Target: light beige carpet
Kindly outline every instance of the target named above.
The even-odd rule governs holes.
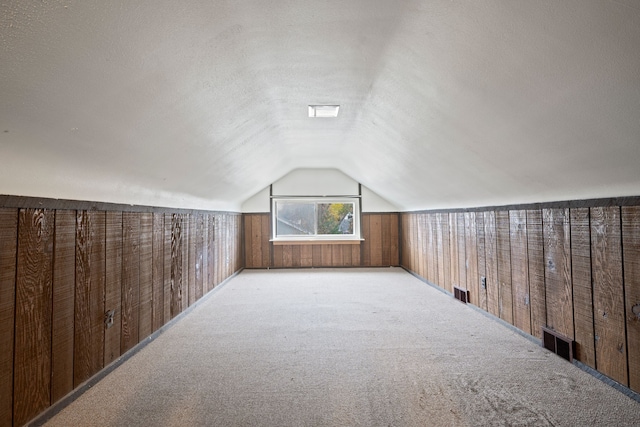
[[[628,426],[640,424],[640,404],[486,316],[427,285],[398,268],[384,269],[325,269],[244,271],[159,337],[50,420],[48,426],[521,426]]]

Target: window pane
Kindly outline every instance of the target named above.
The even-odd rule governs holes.
[[[280,236],[285,235],[311,235],[315,234],[315,228],[314,224],[315,218],[315,203],[285,202],[279,202],[276,204],[277,212],[276,234]]]
[[[318,203],[318,234],[353,234],[353,217],[354,207],[353,203]]]

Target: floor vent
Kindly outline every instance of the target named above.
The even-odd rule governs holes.
[[[467,303],[469,302],[469,291],[465,289],[455,286],[453,286],[454,292],[454,298],[466,304]]]
[[[572,340],[546,327],[542,327],[542,334],[543,336],[542,345],[547,349],[572,363],[575,350],[575,341]]]

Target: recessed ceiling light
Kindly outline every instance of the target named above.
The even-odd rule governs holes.
[[[309,105],[309,117],[316,118],[334,118],[338,116],[340,105]]]

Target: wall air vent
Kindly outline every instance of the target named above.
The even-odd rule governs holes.
[[[572,340],[548,328],[543,326],[542,331],[543,338],[542,341],[542,345],[547,349],[570,362],[573,362],[573,356],[575,353],[575,341]]]
[[[316,118],[333,118],[337,117],[339,112],[340,106],[338,105],[309,105],[308,111],[309,113],[309,117]]]
[[[467,303],[469,302],[469,291],[466,289],[457,286],[453,286],[454,294],[454,298],[466,304]]]

